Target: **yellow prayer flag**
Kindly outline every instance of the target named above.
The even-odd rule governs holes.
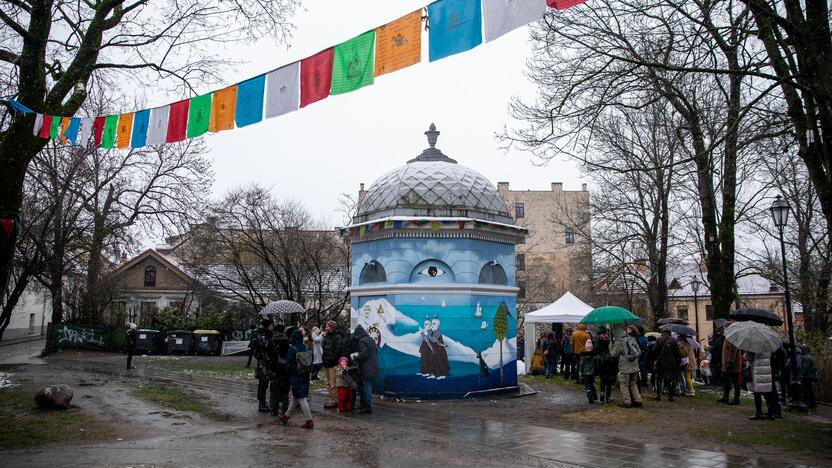
[[[133,123],[133,112],[119,115],[119,118],[116,130],[116,148],[125,148],[129,147]]]
[[[65,144],[67,140],[64,134],[70,122],[71,118],[69,117],[63,117],[61,118],[60,129],[60,139],[62,144]]]
[[[436,221],[432,221],[430,227],[432,232],[433,231],[439,231],[441,227],[441,226],[440,222]]]
[[[234,123],[237,89],[237,84],[223,89],[213,92],[210,116],[209,121],[209,131],[213,132],[217,132],[234,128]]]
[[[421,10],[417,10],[383,26],[376,28],[376,51],[374,76],[378,76],[395,71],[420,62],[421,56]]]

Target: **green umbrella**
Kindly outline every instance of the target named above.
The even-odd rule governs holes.
[[[613,306],[604,306],[595,309],[585,316],[580,323],[591,325],[624,325],[632,323],[640,318],[624,308]]]

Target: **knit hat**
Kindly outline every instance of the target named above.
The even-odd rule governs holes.
[[[339,366],[344,366],[349,363],[347,357],[342,356],[339,360]]]
[[[586,352],[592,352],[593,350],[593,345],[592,341],[588,339],[585,344],[585,346],[584,348]]]

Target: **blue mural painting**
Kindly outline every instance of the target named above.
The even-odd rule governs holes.
[[[526,230],[515,225],[495,187],[476,171],[457,164],[434,147],[438,133],[433,126],[426,134],[430,145],[421,155],[377,180],[363,196],[352,224],[340,232],[350,244],[352,260],[351,329],[361,324],[377,341],[379,373],[374,383],[374,391],[393,397],[433,399],[457,398],[517,390],[516,351],[516,329],[515,244],[523,241]]]

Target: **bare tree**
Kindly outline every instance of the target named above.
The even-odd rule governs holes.
[[[111,0],[67,2],[50,0],[17,0],[3,2],[0,18],[5,27],[0,34],[0,89],[3,95],[12,95],[29,107],[45,114],[68,116],[79,110],[86,99],[88,87],[97,80],[101,82],[128,81],[134,85],[161,82],[177,85],[181,93],[192,93],[194,85],[218,82],[218,71],[229,61],[217,57],[212,49],[221,44],[258,39],[267,35],[285,41],[292,28],[288,22],[298,4],[298,0],[211,2],[196,0],[169,0],[151,3],[147,0]],[[0,134],[0,216],[11,217],[20,212],[24,175],[30,162],[48,142],[31,134],[35,116],[19,114],[10,120],[4,119]],[[0,239],[0,285],[5,290],[12,267],[15,237]]]

